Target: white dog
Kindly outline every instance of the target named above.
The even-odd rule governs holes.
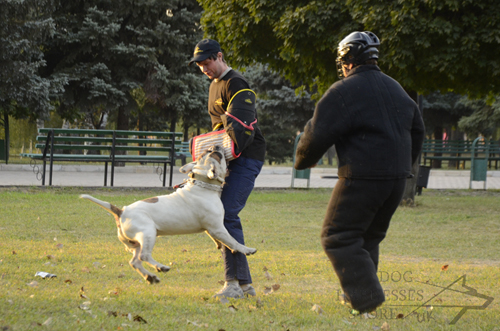
[[[183,173],[188,173],[190,178],[183,187],[178,189],[172,194],[155,197],[136,202],[121,209],[109,203],[97,199],[89,195],[79,196],[94,202],[114,215],[118,229],[118,238],[134,256],[129,263],[142,277],[151,284],[160,282],[158,277],[144,268],[141,261],[146,262],[160,272],[167,272],[170,268],[154,260],[151,255],[156,238],[158,236],[198,233],[205,231],[214,241],[219,249],[225,244],[232,252],[240,252],[247,255],[254,254],[257,250],[240,244],[228,233],[223,224],[224,211],[220,196],[226,173],[226,164],[222,147],[214,146],[207,151],[195,162],[190,163],[179,169]]]

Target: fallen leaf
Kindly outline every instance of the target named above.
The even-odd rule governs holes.
[[[63,248],[63,244],[58,244],[55,246],[59,249],[62,249]]]
[[[133,317],[133,321],[140,322],[146,324],[147,324],[147,321],[140,316],[138,315],[137,315]]]
[[[38,282],[37,281],[33,281],[27,284],[27,285],[31,287],[36,287],[38,286]]]
[[[268,268],[265,266],[264,265],[263,271],[268,271]]]
[[[124,278],[125,276],[125,274],[121,273],[123,274],[119,274],[118,277],[119,278]]]
[[[199,327],[201,326],[197,323],[193,321],[187,320],[187,324],[190,324],[197,327]]]
[[[273,279],[273,276],[267,271],[265,271],[265,275],[264,275],[266,279],[271,280]]]
[[[118,315],[118,313],[114,311],[108,311],[107,314],[108,316],[112,316],[117,317]]]
[[[89,298],[85,295],[83,294],[82,294],[80,294],[80,298],[87,299]]]
[[[50,255],[50,254],[46,256],[49,260],[51,259],[55,259],[57,258],[53,255]]]
[[[41,324],[45,326],[46,326],[50,325],[52,321],[52,317],[50,317],[43,323]]]
[[[231,312],[236,312],[238,309],[233,305],[231,305],[228,307]]]
[[[386,322],[385,321],[381,327],[381,329],[385,331],[389,331],[390,329],[390,327],[388,323]]]
[[[323,313],[323,311],[322,307],[316,304],[315,303],[311,309],[313,311],[319,314],[320,315],[324,314]]]
[[[401,313],[397,315],[396,318],[397,319],[404,319],[404,314]]]
[[[450,265],[444,265],[441,267],[441,271],[447,271],[449,266]]]
[[[221,280],[217,282],[219,283],[217,284],[224,285],[225,283],[225,281]]]
[[[184,253],[189,251],[186,249],[182,249],[183,254]]]
[[[272,289],[274,293],[275,292],[280,288],[280,285],[279,284],[276,284],[272,285]]]
[[[85,267],[80,270],[85,273],[89,273],[90,271],[91,270],[87,267]]]
[[[17,254],[16,251],[12,251],[12,254],[15,255]]]

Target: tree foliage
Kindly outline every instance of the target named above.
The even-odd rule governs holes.
[[[0,110],[5,116],[10,115],[16,118],[35,118],[48,116],[49,112],[53,107],[50,101],[50,95],[60,88],[61,81],[54,81],[40,76],[39,69],[46,65],[41,47],[42,43],[53,35],[55,27],[54,23],[50,16],[54,4],[49,0],[32,0],[16,1],[0,0],[0,41],[1,45],[0,50]]]
[[[301,131],[305,122],[311,117],[314,109],[314,103],[311,99],[311,95],[308,91],[304,90],[297,94],[296,87],[277,73],[272,71],[266,65],[255,65],[248,68],[244,75],[248,78],[251,87],[257,92],[257,106],[259,126],[266,139],[267,147],[267,153],[266,157],[269,162],[281,163],[292,158],[294,142],[298,131]]]
[[[473,110],[473,113],[468,116],[465,116],[460,119],[458,123],[458,127],[472,137],[476,137],[482,135],[489,138],[490,137],[498,140],[498,129],[500,126],[500,99],[496,98],[493,102],[485,99],[475,100],[469,100],[464,98],[460,101],[465,105]]]
[[[245,66],[255,62],[268,63],[272,69],[282,72],[295,84],[317,85],[321,93],[337,79],[334,63],[338,42],[350,32],[357,30],[371,30],[381,38],[381,58],[379,63],[384,71],[402,83],[405,88],[423,93],[435,91],[452,91],[477,97],[486,95],[500,87],[500,64],[497,60],[500,49],[500,3],[496,0],[423,0],[399,1],[355,0],[296,1],[292,0],[251,0],[247,1],[229,0],[219,1],[199,0],[205,11],[201,20],[207,35],[219,40],[231,59],[239,66]]]
[[[145,129],[165,129],[166,119],[176,121],[179,116],[187,115],[195,110],[199,112],[201,91],[206,87],[199,83],[199,78],[188,71],[187,64],[193,48],[202,34],[198,26],[201,7],[193,0],[93,0],[91,1],[61,1],[53,16],[56,26],[56,32],[53,39],[46,45],[46,54],[48,65],[45,75],[52,77],[65,77],[69,82],[60,98],[61,105],[59,109],[62,117],[69,119],[78,118],[82,114],[94,124],[98,124],[103,117],[109,115],[117,121],[119,128],[128,129],[130,125],[136,126],[137,122],[130,123],[131,118],[140,120],[146,116],[153,116]],[[142,89],[149,105],[139,109],[152,110],[139,116],[137,102],[130,92]]]
[[[459,137],[452,134],[452,131],[457,131],[458,127],[458,122],[462,117],[471,115],[474,109],[463,102],[468,98],[454,93],[442,94],[438,92],[434,92],[424,96],[422,104],[423,116],[426,127],[427,134],[429,135],[433,134],[435,139],[441,139],[443,133],[443,129],[447,129],[450,139],[458,139]]]

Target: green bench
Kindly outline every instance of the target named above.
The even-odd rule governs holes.
[[[49,185],[52,185],[53,169],[53,162],[58,161],[85,162],[101,162],[105,164],[104,177],[104,186],[107,186],[108,162],[111,166],[110,186],[114,186],[114,172],[116,163],[136,162],[141,163],[156,163],[163,164],[163,186],[166,186],[167,165],[170,165],[169,180],[169,187],[172,187],[173,169],[176,158],[176,151],[180,150],[182,133],[178,132],[125,131],[121,130],[64,129],[46,128],[40,128],[38,132],[36,148],[40,149],[41,153],[21,153],[21,156],[43,161],[42,180],[42,185],[45,185],[46,169],[47,161],[49,165]]]
[[[184,142],[185,141],[181,142],[180,148],[177,150],[176,151],[176,159],[180,159],[181,160],[181,164],[184,165],[187,163],[187,159],[188,157],[191,158],[192,156],[190,152],[189,147],[190,141]]]
[[[436,140],[426,139],[423,144],[422,154],[421,158],[424,166],[428,164],[432,166],[432,160],[447,161],[449,166],[451,162],[455,162],[456,169],[465,168],[466,162],[470,162],[472,157],[481,157],[481,153],[487,150],[488,152],[488,167],[490,168],[494,165],[495,169],[498,169],[498,163],[500,160],[500,150],[498,141],[485,141],[473,152],[473,142],[468,140]]]

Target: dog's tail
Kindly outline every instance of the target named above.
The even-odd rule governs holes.
[[[122,212],[123,214],[123,210],[107,202],[103,201],[100,200],[89,195],[83,194],[79,197],[82,198],[87,199],[95,203],[112,214],[115,218],[118,226],[119,222],[119,217],[120,219]]]

